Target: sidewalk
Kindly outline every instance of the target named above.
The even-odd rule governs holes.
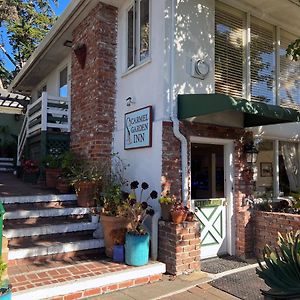
[[[200,272],[196,272],[189,275],[183,275],[175,277],[164,275],[162,281],[138,287],[127,289],[121,291],[99,296],[90,298],[87,299],[92,300],[100,300],[104,299],[109,300],[148,300],[152,299],[175,300],[182,300],[180,299],[189,300],[232,300],[239,299],[211,286],[207,282],[212,280],[208,273]]]

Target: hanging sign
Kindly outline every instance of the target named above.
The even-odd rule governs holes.
[[[130,112],[125,114],[124,135],[124,146],[125,150],[135,149],[139,148],[152,147],[152,106],[147,106],[147,107]]]

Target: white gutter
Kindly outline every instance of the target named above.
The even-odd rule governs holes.
[[[187,151],[188,147],[187,139],[185,137],[180,131],[179,125],[179,121],[177,115],[178,109],[177,105],[178,99],[176,94],[174,90],[174,74],[175,54],[174,50],[175,44],[174,45],[175,28],[176,30],[175,23],[175,13],[176,5],[177,1],[171,0],[172,5],[171,6],[171,29],[170,44],[171,42],[170,49],[170,117],[173,123],[173,132],[175,136],[181,143],[181,164],[182,174],[181,172],[182,180],[182,200],[184,205],[188,205],[188,155]]]

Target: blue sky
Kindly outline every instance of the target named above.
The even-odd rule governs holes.
[[[67,6],[71,1],[72,0],[58,0],[59,4],[58,3],[58,7],[53,7],[55,11],[58,16],[65,10]],[[6,51],[10,53],[11,52],[11,48],[9,45],[6,33],[4,28],[2,27],[0,27],[0,31],[4,41],[0,40],[0,44],[1,43],[3,42],[5,47]],[[8,70],[12,70],[14,69],[14,65],[8,60],[1,50],[0,51],[0,59],[3,59],[5,62],[5,66]]]

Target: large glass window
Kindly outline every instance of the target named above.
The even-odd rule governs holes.
[[[132,6],[128,9],[127,14],[127,68],[129,69],[143,62],[149,58],[150,52],[150,17],[149,10],[150,4],[149,0],[136,0]]]
[[[62,97],[67,97],[68,95],[68,83],[67,85],[68,78],[67,71],[67,67],[60,72],[59,90],[59,96]]]

